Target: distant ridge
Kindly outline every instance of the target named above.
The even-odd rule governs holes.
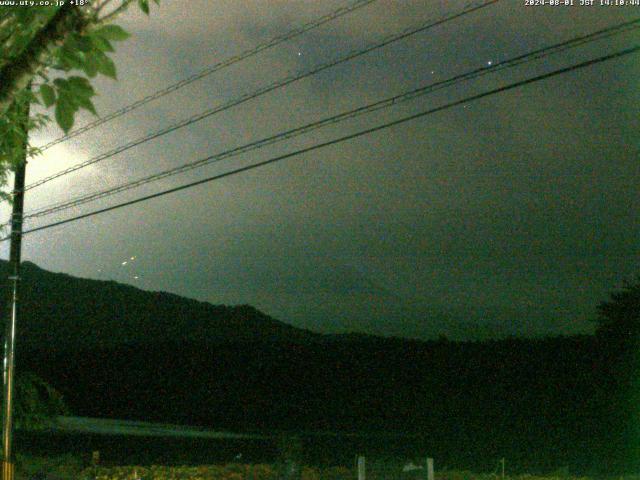
[[[164,292],[152,292],[111,281],[83,279],[66,274],[49,272],[30,262],[23,262],[22,300],[19,330],[21,345],[32,347],[54,346],[79,348],[104,347],[132,344],[148,344],[172,342],[211,343],[234,341],[281,341],[306,342],[320,339],[321,335],[280,322],[249,305],[231,306],[210,304]],[[8,271],[8,262],[0,260],[0,275],[5,279]],[[0,314],[6,314],[7,301],[1,301]],[[5,298],[9,292],[3,281]]]
[[[621,366],[606,344],[591,336],[465,342],[408,340],[353,333],[331,335],[314,333],[282,323],[250,306],[213,305],[162,292],[149,292],[110,281],[89,280],[46,271],[27,261],[24,265],[23,311],[18,328],[17,373],[31,371],[60,391],[73,415],[95,420],[67,420],[59,435],[90,434],[85,428],[91,422],[91,435],[126,427],[131,434],[168,431],[126,420],[204,427],[208,430],[269,435],[273,432],[313,433],[320,460],[325,451],[343,452],[348,441],[357,452],[411,447],[414,451],[431,454],[445,464],[480,470],[488,468],[487,459],[509,457],[512,470],[531,471],[533,467],[549,470],[568,465],[573,473],[606,466],[608,473],[638,467],[627,462],[635,431],[627,428],[637,417],[636,403],[627,402],[626,385],[636,385],[636,378],[619,376],[634,369]],[[398,438],[377,438],[377,432],[399,434]],[[336,437],[331,432],[351,432],[362,435]],[[0,261],[0,276],[7,274],[7,262]]]

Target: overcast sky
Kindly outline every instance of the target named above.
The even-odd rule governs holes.
[[[638,272],[639,195],[640,62],[635,54],[469,103],[389,129],[154,200],[26,236],[23,256],[46,269],[94,279],[111,279],[147,290],[163,290],[218,304],[251,304],[283,322],[321,332],[361,331],[375,334],[430,338],[443,334],[455,339],[589,333],[596,305],[626,278]],[[640,16],[640,7],[527,7],[522,0],[503,1],[298,82],[28,192],[27,210],[135,179],[432,82]],[[28,183],[270,83],[365,46],[404,29],[464,9],[467,1],[379,0],[322,27],[198,81],[136,111],[50,149],[28,164]],[[347,4],[348,0],[189,0],[166,0],[147,17],[132,10],[120,22],[133,36],[117,46],[118,81],[98,79],[96,106],[102,115]],[[330,139],[639,43],[638,33],[629,33],[499,73],[334,126],[27,224],[32,227],[175,186]],[[36,146],[58,137],[62,131],[54,126],[32,135]],[[83,113],[76,125],[92,120]]]

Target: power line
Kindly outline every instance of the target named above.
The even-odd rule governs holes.
[[[207,183],[251,170],[286,159],[382,130],[457,106],[499,93],[517,88],[549,78],[634,53],[640,51],[640,44],[636,46],[603,56],[566,67],[478,94],[437,107],[390,122],[363,130],[325,142],[318,144],[247,166],[238,168],[230,171],[166,190],[115,205],[24,231],[23,234],[32,233],[111,211]],[[0,239],[2,241],[10,240],[10,236]]]
[[[401,32],[387,37],[380,42],[371,45],[363,49],[353,51],[338,59],[317,66],[308,71],[284,78],[261,88],[256,91],[244,95],[218,106],[212,108],[167,127],[104,153],[28,185],[26,190],[40,186],[62,176],[109,158],[132,148],[169,133],[251,100],[282,87],[311,76],[390,44],[473,12],[497,2],[501,0],[491,0],[479,5],[469,6],[456,14],[444,17],[436,21],[429,20],[417,27],[412,27]]]
[[[298,81],[386,46],[392,43],[461,17],[500,1],[501,0],[488,0],[481,4],[467,7],[460,12],[439,19],[435,21],[430,20],[417,27],[412,27],[401,32],[387,37],[380,42],[358,50],[353,51],[338,59],[319,65],[305,72],[286,77],[252,92],[200,113],[172,125],[123,145],[25,186],[25,190],[35,188],[55,179],[104,160],[142,144],[202,120],[216,114]]]
[[[640,18],[612,26],[601,30],[546,47],[497,63],[491,67],[484,67],[437,82],[354,109],[335,115],[222,152],[212,156],[182,165],[124,184],[68,201],[61,202],[26,213],[25,218],[42,217],[132,189],[146,184],[235,156],[307,133],[313,130],[396,105],[453,85],[505,69],[517,66],[574,48],[581,45],[639,28]]]
[[[285,42],[338,18],[372,3],[378,0],[358,0],[349,5],[338,9],[298,28],[273,38],[266,42],[227,59],[210,66],[176,83],[155,92],[137,101],[74,130],[40,147],[42,151],[72,138],[137,109],[150,102],[165,96],[196,81],[275,46]]]

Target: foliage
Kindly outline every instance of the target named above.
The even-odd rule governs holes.
[[[193,480],[276,480],[277,476],[275,467],[266,464],[246,465],[230,464],[225,466],[213,465],[207,465],[190,467],[144,466],[103,467],[86,469],[83,476],[100,480],[172,480],[176,479]],[[356,476],[354,469],[342,467],[319,468],[304,466],[302,480],[354,480]],[[434,480],[498,480],[502,478],[495,474],[481,474],[465,471],[436,471]],[[506,480],[590,480],[586,477],[578,477],[567,474],[559,475],[555,473],[547,476],[520,475],[516,476],[505,476]]]
[[[16,480],[32,480],[38,478],[54,478],[58,480],[69,479],[77,480],[82,477],[80,475],[84,468],[81,458],[70,454],[58,456],[50,456],[46,457],[20,454],[16,454]]]
[[[599,394],[599,400],[608,431],[615,432],[608,444],[618,452],[619,458],[633,461],[637,467],[640,457],[640,419],[638,412],[640,398],[640,276],[633,280],[626,281],[620,289],[611,293],[609,300],[599,303],[598,310],[596,335],[598,340],[600,353],[599,368],[603,373],[601,380],[603,384]]]
[[[7,173],[17,162],[21,162],[23,149],[29,132],[42,126],[50,119],[47,115],[40,113],[33,115],[26,124],[20,119],[26,105],[39,104],[45,109],[53,109],[56,122],[66,134],[73,128],[75,113],[81,108],[96,114],[92,99],[96,93],[89,81],[100,74],[116,80],[116,67],[109,55],[114,51],[113,43],[127,39],[130,35],[120,27],[111,23],[116,17],[127,9],[134,0],[95,0],[82,7],[72,5],[37,7],[8,7],[0,11],[0,186],[5,185]],[[138,0],[137,4],[144,13],[149,14],[149,0]],[[37,149],[29,147],[28,156],[38,153]]]
[[[226,465],[212,465],[172,467],[153,465],[149,467],[141,466],[106,467],[90,467],[84,472],[85,476],[95,478],[99,480],[172,480],[176,479],[211,480],[276,480],[277,476],[274,468],[265,464],[248,465],[234,464]]]
[[[24,113],[28,107],[29,104],[38,102],[36,95],[28,90],[24,90],[16,99],[5,115],[0,116],[0,187],[6,184],[6,177],[8,170],[14,168],[23,157],[25,146],[27,155],[30,156],[37,154],[38,150],[28,145],[25,135],[25,131],[34,130],[43,126],[48,121],[48,117],[42,113],[29,116],[25,119]],[[11,198],[5,193],[0,191],[0,199],[5,200]]]
[[[107,467],[89,468],[84,472],[87,477],[94,477],[100,480],[171,480],[175,479],[212,480],[276,480],[280,477],[278,473],[279,467],[267,464],[255,464],[251,465],[237,464],[228,464],[226,465],[212,465],[172,467],[154,465],[149,467],[139,466]],[[316,468],[305,466],[302,470],[302,480],[353,480],[354,474],[350,469],[343,467]]]
[[[35,374],[27,372],[17,376],[16,381],[16,402],[14,411],[16,427],[22,429],[28,429],[32,430],[37,429],[46,428],[53,419],[59,415],[65,415],[69,413],[60,393]]]
[[[49,117],[42,113],[30,114],[32,103],[55,111],[55,120],[66,134],[72,128],[76,112],[81,108],[97,114],[91,99],[96,93],[89,80],[101,74],[116,80],[116,67],[109,54],[115,51],[112,42],[126,40],[130,35],[120,27],[109,23],[131,4],[133,0],[97,0],[82,7],[72,5],[28,7],[15,6],[0,8],[0,188],[6,184],[8,172],[24,161],[24,153],[31,157],[39,150],[28,145],[29,132],[41,127],[48,122]],[[67,412],[60,394],[36,375],[24,374],[16,379],[16,427],[35,428],[45,426],[52,417]],[[149,0],[138,0],[138,5],[145,13],[149,13]],[[0,197],[6,200],[11,197],[2,191]]]
[[[640,335],[640,277],[634,281],[626,281],[622,289],[618,291],[611,293],[609,300],[603,302],[598,306],[597,329],[596,333],[599,337],[604,339],[610,344],[631,346],[638,343]]]

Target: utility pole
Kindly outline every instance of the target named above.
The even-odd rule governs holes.
[[[2,453],[2,480],[14,480],[14,467],[12,447],[14,388],[15,349],[16,325],[18,317],[22,230],[26,166],[29,105],[28,101],[22,111],[20,128],[22,128],[25,134],[20,158],[14,162],[14,177],[13,200],[11,223],[9,270],[9,283],[11,287],[11,298],[8,318],[6,320],[4,341],[3,386]]]

